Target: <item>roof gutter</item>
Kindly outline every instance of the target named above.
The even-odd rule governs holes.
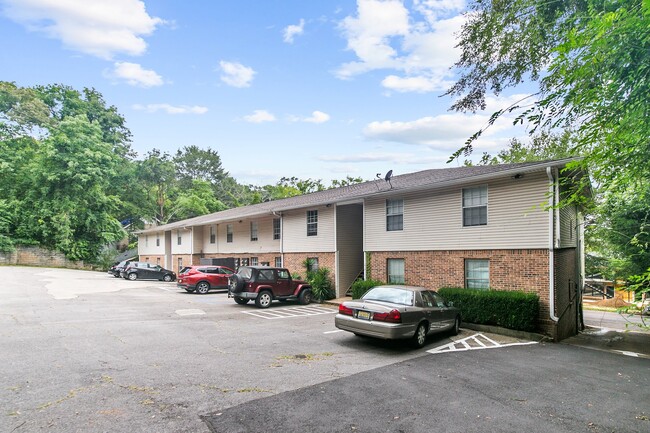
[[[549,166],[546,170],[549,181],[549,200],[551,204],[551,208],[548,213],[549,217],[549,288],[549,299],[550,319],[555,322],[559,322],[559,317],[555,315],[555,288],[554,261],[555,239],[555,209],[557,204],[556,201],[556,180],[554,174],[555,169]]]

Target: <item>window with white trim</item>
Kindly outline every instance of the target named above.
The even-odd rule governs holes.
[[[210,225],[209,239],[209,243],[211,244],[215,244],[216,242],[216,232],[215,227],[214,225]]]
[[[251,221],[250,224],[250,240],[253,241],[257,241],[258,239],[258,223],[255,221]]]
[[[403,199],[387,199],[386,202],[386,231],[399,231],[403,230],[403,215],[404,203]]]
[[[274,266],[277,267],[282,267],[282,257],[280,256],[278,256],[274,258]]]
[[[318,228],[318,210],[309,210],[311,211],[307,211],[307,236],[317,236]]]
[[[281,237],[281,221],[279,218],[275,218],[274,220],[273,218],[273,239],[278,241]]]
[[[148,235],[145,235],[145,246],[147,247],[149,246],[149,242]]]
[[[182,243],[182,235],[181,230],[177,230],[177,245],[181,245]]]
[[[228,243],[232,243],[233,241],[233,225],[231,224],[227,224],[226,227],[226,242]]]
[[[463,222],[463,227],[472,226],[487,225],[487,206],[488,204],[487,185],[482,186],[462,189]]]
[[[156,236],[156,246],[159,247],[160,245],[160,236],[158,233]]]
[[[258,257],[251,257],[250,260],[250,265],[253,266],[257,266],[259,264]]]
[[[489,289],[489,260],[485,259],[465,259],[465,288],[476,289]]]
[[[404,259],[392,259],[388,258],[387,261],[387,282],[390,284],[405,284],[405,263]]]

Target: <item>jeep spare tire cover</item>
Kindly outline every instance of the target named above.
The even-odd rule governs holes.
[[[243,288],[244,284],[244,281],[241,276],[237,274],[234,274],[230,276],[229,281],[229,287],[232,293],[233,292],[241,292]]]

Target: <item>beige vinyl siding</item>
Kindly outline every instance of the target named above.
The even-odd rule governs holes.
[[[138,255],[164,255],[165,251],[164,232],[158,233],[148,233],[147,235],[141,234],[138,235]],[[160,241],[160,245],[156,247],[156,237],[158,234]],[[144,236],[148,236],[148,241],[147,243]]]
[[[213,253],[226,254],[235,253],[240,254],[245,253],[249,253],[253,255],[260,253],[275,252],[279,252],[280,248],[280,240],[273,240],[273,217],[267,217],[251,219],[245,219],[229,222],[219,223],[216,227],[216,240],[215,244],[209,244],[209,225],[204,226],[202,239],[204,248],[204,253]],[[258,225],[258,241],[250,241],[250,221],[256,221]],[[233,243],[227,243],[227,225],[232,223],[233,229]]]
[[[368,199],[365,208],[366,231],[364,249],[368,251],[464,250],[469,249],[510,249],[549,248],[548,213],[541,208],[547,200],[548,180],[544,173],[526,175],[520,179],[505,178],[487,183],[468,184],[463,187],[488,185],[488,222],[486,226],[463,227],[462,218],[462,186],[419,193],[401,195],[397,194],[388,198],[404,198],[404,226],[402,231],[386,231],[386,219],[385,198]]]
[[[186,229],[175,229],[171,231],[171,250],[172,254],[176,255],[183,254],[192,254],[192,230],[189,228]],[[178,240],[177,240],[179,232],[181,237],[181,245],[178,245]]]
[[[567,206],[560,209],[559,213],[560,215],[560,248],[572,248],[577,246],[577,222],[578,218],[576,206]]]
[[[290,253],[295,252],[334,252],[335,245],[334,214],[335,206],[329,207],[324,206],[320,207],[312,207],[284,213],[283,222],[284,252]],[[317,236],[307,236],[307,210],[318,210],[318,229]]]

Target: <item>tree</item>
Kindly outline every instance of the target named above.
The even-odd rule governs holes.
[[[648,142],[650,135],[650,69],[649,65],[650,39],[650,3],[646,0],[474,0],[460,35],[461,57],[456,65],[462,76],[447,93],[460,97],[451,108],[462,111],[474,111],[485,108],[485,96],[489,92],[499,95],[507,88],[529,81],[539,83],[538,91],[510,107],[493,114],[490,124],[506,112],[519,111],[517,122],[528,122],[531,133],[550,128],[571,128],[575,130],[573,151],[585,156],[584,161],[597,183],[609,189],[622,187],[650,177],[650,146]],[[453,157],[472,152],[472,142],[484,131],[480,130]]]
[[[170,198],[176,185],[176,169],[171,157],[168,153],[164,153],[157,149],[154,149],[148,152],[144,160],[138,162],[137,169],[137,179],[144,187],[147,193],[147,199],[142,205],[146,207],[148,216],[158,224],[165,224],[170,222],[171,215],[169,213],[172,205]]]
[[[566,131],[561,134],[552,134],[544,131],[530,138],[530,142],[526,143],[515,138],[511,139],[507,148],[502,150],[495,156],[484,153],[480,162],[480,165],[508,163],[516,163],[568,158],[574,156],[571,150],[574,146],[571,142],[571,131]],[[466,161],[466,165],[472,165],[471,161]]]

